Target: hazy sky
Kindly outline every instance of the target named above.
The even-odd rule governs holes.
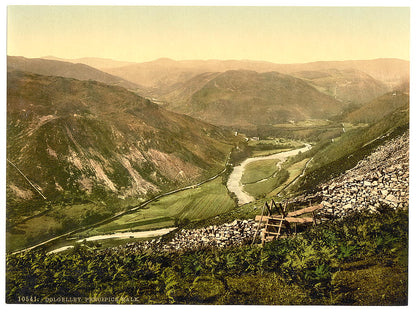
[[[105,7],[79,6],[8,6],[8,55],[19,55],[29,57],[38,57],[50,55],[64,58],[101,57],[127,61],[147,61],[162,57],[168,57],[176,60],[193,59],[242,59],[261,60],[283,63],[305,62],[321,60],[371,59],[378,58],[400,58],[409,60],[410,8],[304,7],[121,7],[109,6]]]

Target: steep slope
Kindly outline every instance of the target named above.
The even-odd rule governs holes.
[[[117,85],[129,89],[135,90],[140,87],[136,84],[119,77],[117,77],[84,64],[76,63],[76,64],[54,60],[41,59],[37,58],[28,58],[13,56],[7,56],[7,63],[8,71],[16,70],[20,71],[31,72],[36,74],[52,76],[58,76],[70,78],[74,78],[80,80],[93,80],[112,85]]]
[[[405,109],[405,110],[409,108],[409,95],[405,93],[398,91],[394,91],[385,94],[373,100],[348,114],[345,118],[346,121],[356,123],[362,122],[363,123],[371,123],[376,122],[382,119],[386,116],[394,112],[398,109]]]
[[[157,95],[158,100],[163,104],[161,105],[166,105],[170,109],[174,111],[176,110],[180,111],[191,99],[194,93],[198,91],[204,87],[207,83],[221,74],[220,72],[210,73],[212,72],[207,72],[195,76],[190,79],[183,82],[179,82],[169,87],[159,91]]]
[[[336,140],[329,140],[326,142],[322,142],[311,150],[313,158],[305,174],[299,181],[300,190],[312,191],[317,185],[336,177],[355,166],[361,160],[372,153],[376,148],[387,140],[404,133],[409,129],[409,106],[405,104],[388,113],[383,116],[379,116],[366,127],[361,127],[348,131]],[[384,101],[389,102],[385,97]]]
[[[240,70],[238,71],[230,71],[217,75],[197,91],[193,93],[184,105],[180,107],[173,105],[167,106],[192,116],[217,125],[245,127],[251,127],[257,125],[273,124],[290,120],[302,120],[310,118],[325,118],[342,112],[343,104],[320,92],[300,79],[274,72],[262,73]]]
[[[332,213],[336,216],[343,216],[351,212],[369,210],[375,213],[383,205],[395,208],[406,208],[409,204],[409,133],[407,130],[404,134],[394,138],[386,143],[378,147],[371,155],[360,161],[357,165],[340,176],[322,185],[321,195],[324,199],[323,204],[325,208],[326,212]]]
[[[344,69],[340,70],[336,69],[329,69],[322,71],[304,71],[293,73],[290,75],[303,79],[319,90],[345,103],[358,104],[362,104],[371,100],[387,92],[389,88],[381,82],[376,80],[364,72],[354,69]]]
[[[58,201],[64,197],[79,198],[92,197],[105,198],[105,194],[122,197],[136,196],[145,197],[165,189],[188,184],[208,176],[221,169],[231,148],[231,137],[229,133],[190,117],[172,113],[120,87],[106,85],[95,81],[82,81],[60,77],[46,76],[13,71],[8,73],[7,105],[8,109],[7,122],[7,157],[10,162],[7,169],[7,189],[8,209],[19,209],[22,201],[42,199],[33,186],[37,187],[50,201]],[[33,185],[23,178],[23,174],[31,181]]]

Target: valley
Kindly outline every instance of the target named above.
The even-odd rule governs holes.
[[[343,197],[352,195],[342,186],[345,181],[359,190],[361,181],[355,170],[380,150],[406,149],[405,135],[409,125],[409,94],[404,85],[391,86],[392,79],[380,81],[356,68],[315,68],[311,64],[275,72],[277,66],[269,66],[270,71],[255,71],[253,63],[246,70],[217,64],[216,71],[204,72],[188,63],[189,71],[179,66],[167,76],[164,68],[173,64],[169,59],[158,63],[159,69],[154,72],[150,63],[143,75],[153,75],[147,84],[139,85],[139,79],[127,80],[140,66],[136,64],[125,64],[116,71],[105,67],[95,68],[58,60],[37,60],[9,57],[8,83],[7,168],[7,251],[13,258],[39,252],[51,257],[69,257],[81,251],[110,254],[114,251],[124,253],[157,253],[168,254],[210,249],[221,254],[229,248],[257,248],[248,246],[258,229],[254,217],[259,214],[265,201],[273,199],[281,203],[291,201],[290,209],[297,209],[311,203],[323,204],[325,216],[331,214],[339,218],[347,217],[357,211],[379,213],[386,204],[404,211],[407,207],[407,189],[401,184],[387,183],[383,177],[377,176],[377,183],[366,181],[376,177],[376,173],[365,177],[362,191],[356,190],[360,200]],[[405,156],[396,156],[403,165],[382,171],[397,180],[407,169]],[[369,190],[369,183],[389,185],[389,189]],[[90,65],[106,63],[101,61],[87,60]],[[299,231],[309,231],[301,226]],[[389,164],[388,157],[382,163]]]
[[[173,305],[180,309],[224,306],[237,309],[263,306],[278,310],[296,305],[321,311],[323,306],[413,306],[412,267],[411,210],[411,114],[414,104],[411,85],[413,4],[403,3],[385,6],[345,5],[262,4],[252,1],[239,4],[164,5],[144,4],[134,5],[9,5],[5,6],[7,50],[5,136],[5,220],[4,297],[11,310],[21,305],[63,309],[72,304],[108,309],[110,304],[139,305],[137,309]]]

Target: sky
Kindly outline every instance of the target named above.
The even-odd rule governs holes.
[[[388,58],[398,58],[409,60],[410,16],[410,9],[405,7],[398,8],[390,7],[214,7],[104,6],[8,6],[7,54],[29,57],[54,56],[64,58],[99,57],[125,61],[142,62],[164,57],[180,60],[195,59],[244,59],[268,61],[279,63],[294,63],[315,61]]]

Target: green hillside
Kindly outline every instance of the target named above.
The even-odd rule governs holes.
[[[300,157],[309,157],[313,156],[313,159],[308,167],[305,176],[302,177],[297,185],[298,191],[311,191],[319,184],[337,176],[347,170],[353,167],[362,159],[368,155],[378,146],[387,140],[404,132],[409,128],[409,105],[404,105],[375,122],[366,127],[362,127],[350,130],[342,135],[334,141],[328,140],[322,141],[309,151]]]
[[[212,175],[222,169],[235,138],[225,131],[189,117],[169,112],[123,88],[95,82],[17,72],[10,72],[8,76],[7,157],[9,161],[7,169],[7,208],[8,218],[15,221],[46,209],[46,202],[54,203],[60,202],[71,203],[88,200],[103,205],[110,199],[126,200],[130,198],[141,200],[161,191],[190,184]],[[36,188],[47,198],[45,202]],[[31,186],[24,176],[32,182]]]
[[[354,111],[350,113],[345,117],[346,121],[357,123],[361,122],[366,123],[372,123],[380,120],[402,107],[409,107],[409,95],[398,91],[386,93],[382,96],[378,97]]]

